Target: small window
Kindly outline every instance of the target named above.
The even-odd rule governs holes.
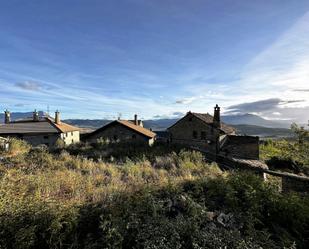
[[[114,140],[117,140],[119,138],[117,137],[119,136],[115,135],[113,136]]]
[[[134,133],[132,136],[132,139],[136,139],[136,135]]]
[[[202,140],[206,140],[206,133],[207,132],[203,131],[201,133],[201,138]]]
[[[47,136],[43,136],[44,139],[48,139],[50,137],[46,135]]]
[[[72,138],[72,143],[74,143],[74,140]]]
[[[197,139],[198,138],[198,134],[197,131],[193,131],[193,135],[192,133],[194,139]]]
[[[190,123],[192,121],[192,117],[189,117],[188,121],[189,119]]]
[[[71,136],[73,136],[73,132],[71,132]]]

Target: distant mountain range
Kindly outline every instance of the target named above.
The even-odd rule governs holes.
[[[241,115],[224,115],[221,117],[222,121],[233,126],[237,129],[239,134],[256,135],[264,137],[287,137],[293,135],[289,129],[290,123],[282,121],[277,121],[267,120],[256,115],[250,114],[243,114]],[[112,121],[111,120],[99,119],[65,119],[64,122],[91,130],[95,129],[104,125]],[[150,128],[154,130],[164,130],[174,124],[179,119],[156,119],[152,120],[143,120],[145,128]],[[11,114],[11,119],[14,120],[25,118],[32,117],[32,112],[17,112]],[[4,120],[4,114],[0,114],[0,120]],[[44,113],[40,110],[39,114],[41,117]]]
[[[12,112],[11,115],[11,120],[17,120],[21,119],[30,118],[34,115],[33,114],[32,112]],[[4,113],[0,113],[0,123],[3,123],[4,121]],[[39,111],[39,116],[43,116],[44,114],[44,112],[43,111]]]

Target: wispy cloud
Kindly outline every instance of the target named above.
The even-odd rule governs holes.
[[[188,97],[190,98],[185,98],[176,100],[176,102],[174,103],[179,104],[190,104],[194,101],[198,99],[198,97]]]
[[[301,92],[309,92],[309,89],[295,89],[292,91]]]
[[[26,81],[24,82],[20,82],[15,84],[15,86],[16,86],[24,90],[33,91],[41,91],[43,88],[42,84],[41,84],[37,82]]]

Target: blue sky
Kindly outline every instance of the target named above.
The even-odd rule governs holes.
[[[48,104],[51,111],[58,109],[62,112],[64,118],[115,118],[120,112],[125,119],[137,112],[142,118],[165,117],[174,117],[189,110],[199,112],[212,112],[213,106],[217,103],[222,106],[225,113],[254,113],[269,119],[281,119],[305,122],[309,117],[309,0],[269,0],[252,1],[224,0],[212,1],[202,0],[103,0],[55,0],[51,1],[37,0],[19,1],[0,1],[0,109],[8,108],[12,111],[31,111],[35,109],[46,110]]]

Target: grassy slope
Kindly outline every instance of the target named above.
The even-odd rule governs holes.
[[[70,153],[90,154],[103,159],[97,162],[77,156],[73,156],[64,151],[59,154],[52,154],[43,150],[30,151],[23,143],[18,142],[12,147],[11,156],[0,162],[0,248],[217,248],[226,246],[230,248],[276,248],[289,247],[295,242],[299,248],[305,248],[308,242],[309,214],[309,200],[294,194],[282,196],[275,187],[250,174],[240,173],[230,174],[221,172],[215,165],[205,164],[201,153],[161,148],[134,148],[121,145],[113,148],[106,157],[106,146],[70,148]],[[213,215],[230,214],[230,220],[221,225]]]

